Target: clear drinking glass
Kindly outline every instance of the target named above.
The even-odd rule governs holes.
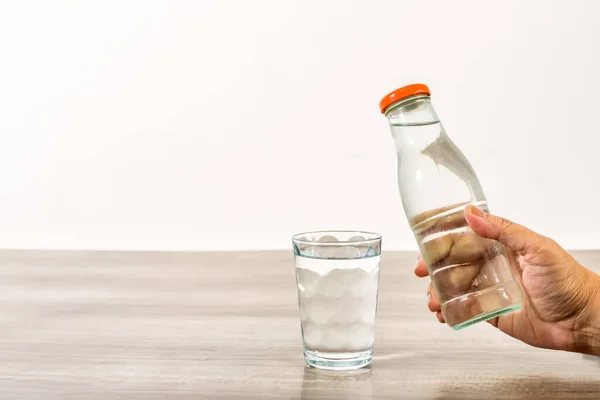
[[[510,256],[500,242],[481,238],[470,229],[464,217],[464,209],[469,204],[473,204],[488,212],[488,204],[476,173],[467,159],[446,133],[432,105],[429,88],[425,85],[415,84],[398,89],[384,97],[379,104],[388,121],[395,142],[398,160],[398,184],[405,213],[415,236],[441,304],[442,313],[447,323],[455,330],[519,309],[522,303],[522,291],[512,272]]]
[[[351,231],[324,231],[298,234],[293,237],[293,243],[301,327],[305,360],[309,365],[317,368],[335,370],[349,370],[363,367],[371,363],[374,340],[374,328],[377,305],[381,248],[381,236],[374,233]]]

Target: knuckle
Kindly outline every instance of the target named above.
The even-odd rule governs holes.
[[[561,247],[554,239],[540,235],[541,237],[541,239],[540,239],[543,244],[549,248],[559,248]]]

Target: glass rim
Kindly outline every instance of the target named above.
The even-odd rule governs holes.
[[[296,234],[292,236],[292,240],[295,244],[299,244],[317,246],[338,246],[351,245],[356,246],[372,244],[382,241],[382,235],[374,232],[355,230],[320,230],[316,231],[309,231]],[[365,239],[353,241],[345,240],[339,240],[335,242],[321,242],[317,240],[310,240],[301,237],[313,234],[356,234],[365,237]]]

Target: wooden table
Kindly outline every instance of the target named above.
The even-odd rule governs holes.
[[[302,356],[292,252],[198,253],[40,252],[4,251],[0,253],[0,399],[202,399],[233,398],[322,399],[326,398],[467,399],[600,398],[600,358],[536,349],[505,336],[485,323],[457,332],[437,322],[425,307],[425,281],[412,277],[415,253],[383,253],[374,361],[371,367],[351,373],[332,373],[306,368]],[[575,254],[588,267],[600,267],[600,251]]]

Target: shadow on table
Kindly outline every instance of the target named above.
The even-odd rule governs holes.
[[[373,395],[371,377],[372,376],[371,369],[368,367],[353,371],[332,371],[320,370],[313,368],[305,367],[303,376],[303,380],[301,394],[301,399],[372,399]]]
[[[563,379],[531,376],[519,378],[494,381],[478,381],[449,383],[442,386],[434,398],[436,400],[493,399],[600,399],[600,380],[592,381],[585,381],[578,379]]]

